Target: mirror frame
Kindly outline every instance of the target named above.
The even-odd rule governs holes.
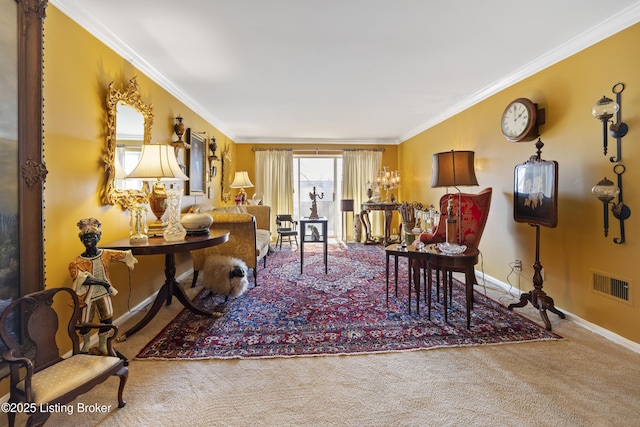
[[[46,176],[48,172],[43,160],[43,29],[46,14],[47,0],[16,0],[18,12],[17,20],[19,30],[17,36],[18,60],[18,160],[21,179],[18,180],[19,207],[19,233],[20,259],[19,263],[20,279],[20,296],[25,295],[45,288],[44,259],[44,215],[43,192]]]
[[[106,181],[103,187],[101,198],[104,204],[113,205],[120,204],[123,208],[128,209],[138,204],[148,203],[148,192],[144,190],[123,190],[115,188],[116,167],[115,169],[117,143],[116,139],[117,113],[117,106],[119,102],[133,108],[142,114],[144,118],[144,137],[143,144],[149,144],[151,140],[151,133],[153,118],[152,105],[144,103],[140,95],[137,76],[133,76],[124,91],[116,90],[114,81],[109,84],[107,96],[106,147],[103,159],[105,166]]]

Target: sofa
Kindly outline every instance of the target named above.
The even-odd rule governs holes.
[[[270,206],[258,205],[248,205],[246,206],[235,206],[216,208],[205,212],[213,218],[213,222],[209,229],[225,229],[230,231],[229,240],[223,244],[199,250],[191,251],[194,271],[193,275],[192,286],[196,283],[199,273],[203,268],[206,257],[216,255],[225,255],[241,259],[253,270],[254,284],[257,285],[257,264],[262,260],[266,268],[266,258],[271,250],[270,244],[271,234]]]

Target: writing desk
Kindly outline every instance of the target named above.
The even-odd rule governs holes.
[[[166,242],[162,236],[149,237],[147,244],[131,244],[128,237],[99,246],[104,249],[129,250],[135,255],[152,255],[165,254],[165,281],[158,293],[150,309],[138,323],[123,334],[118,337],[116,341],[122,341],[136,333],[149,323],[158,312],[163,302],[166,301],[166,305],[171,305],[173,295],[188,309],[194,313],[206,316],[220,317],[220,313],[207,311],[193,304],[175,278],[176,269],[175,262],[175,253],[184,252],[205,248],[221,244],[227,241],[230,233],[226,230],[210,230],[210,234],[205,236],[187,236],[184,241]]]

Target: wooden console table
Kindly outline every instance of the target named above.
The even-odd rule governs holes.
[[[150,309],[141,321],[117,338],[117,341],[122,341],[136,333],[149,323],[158,312],[163,302],[166,301],[166,305],[171,305],[173,295],[188,309],[194,313],[206,316],[220,317],[220,313],[206,311],[194,305],[185,292],[175,279],[176,268],[175,263],[175,253],[184,252],[205,248],[221,244],[227,241],[230,233],[226,230],[211,230],[208,236],[188,236],[184,241],[172,242],[167,242],[161,237],[149,237],[148,243],[140,244],[131,244],[128,237],[99,246],[104,249],[131,250],[134,255],[150,255],[165,254],[165,281],[158,293]]]
[[[364,202],[361,206],[361,218],[365,231],[365,244],[374,242],[371,236],[371,226],[368,213],[371,211],[384,211],[384,237],[383,244],[385,247],[391,243],[393,243],[390,238],[391,221],[393,212],[398,210],[399,204],[395,203],[379,202]]]

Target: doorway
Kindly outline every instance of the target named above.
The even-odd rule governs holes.
[[[342,228],[340,207],[338,202],[341,198],[342,176],[342,156],[298,155],[294,154],[294,212],[295,218],[308,217],[311,211],[312,201],[309,195],[313,192],[314,187],[318,197],[316,201],[318,216],[328,218],[328,237],[342,236]]]

